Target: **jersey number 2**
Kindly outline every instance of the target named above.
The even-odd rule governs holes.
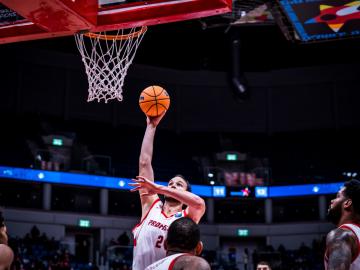
[[[162,247],[163,239],[164,241],[164,236],[160,235],[161,236],[158,236],[155,246],[157,248],[161,248]]]

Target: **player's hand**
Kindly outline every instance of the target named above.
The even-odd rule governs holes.
[[[147,116],[147,124],[149,125],[153,125],[155,127],[159,124],[161,120],[164,116],[166,113],[166,109],[163,113],[155,117],[151,117]]]
[[[134,192],[140,190],[144,190],[146,191],[142,193],[142,196],[147,196],[156,195],[159,187],[160,185],[153,183],[155,182],[150,181],[146,178],[142,176],[137,176],[136,179],[132,179],[132,181],[135,183],[129,183],[129,185],[135,187],[129,191]]]

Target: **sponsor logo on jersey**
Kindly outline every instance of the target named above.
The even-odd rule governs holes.
[[[181,212],[177,212],[174,216],[177,218],[179,218],[183,216],[183,213]]]

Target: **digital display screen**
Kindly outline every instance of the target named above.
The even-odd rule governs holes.
[[[235,197],[250,198],[254,198],[255,196],[255,190],[253,187],[245,186],[244,187],[232,188],[228,188],[228,197]]]
[[[213,186],[213,197],[226,197],[226,187],[224,186]]]
[[[346,38],[360,35],[360,2],[352,0],[278,0],[280,6],[287,16],[288,19],[294,27],[300,40],[305,42],[312,41],[319,41],[324,40]]]
[[[251,187],[247,186],[239,187],[214,186],[206,185],[192,185],[192,192],[203,197],[212,197],[217,198],[230,197],[253,198],[289,197],[294,196],[333,194],[337,193],[343,185],[343,181],[338,183],[320,184],[297,185],[279,186],[265,186]],[[125,178],[93,175],[61,172],[38,170],[10,167],[0,166],[0,178],[47,183],[75,185],[93,187],[98,187],[128,190],[132,188],[128,184],[132,182],[130,178]],[[155,182],[162,185],[167,185],[167,182]]]
[[[333,183],[329,184],[312,184],[304,185],[282,186],[275,186],[269,187],[269,197],[277,197],[294,196],[313,195],[334,194],[338,192],[343,185],[345,183]]]
[[[255,197],[258,198],[266,198],[270,195],[268,195],[268,190],[269,188],[264,186],[262,187],[255,187]]]
[[[99,187],[115,189],[121,189],[128,190],[134,188],[128,185],[133,181],[129,178],[125,178],[84,174],[83,174],[49,171],[7,167],[0,166],[0,178],[15,179],[30,181],[60,184],[64,184],[95,187]],[[226,188],[222,186],[223,187],[200,185],[192,185],[192,192],[200,196],[207,197],[225,197],[226,193]],[[168,182],[156,182],[156,183],[167,186]]]
[[[226,186],[231,187],[238,187],[247,186],[252,187],[260,185],[264,185],[264,179],[256,175],[256,173],[251,172],[231,171],[224,170],[223,172],[223,176],[224,180]]]

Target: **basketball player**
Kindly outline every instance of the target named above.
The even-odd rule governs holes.
[[[4,220],[1,209],[0,212],[0,270],[9,270],[11,266],[14,256],[13,252],[9,246],[8,245],[8,240],[7,231],[6,227],[4,223]]]
[[[326,270],[360,270],[360,258],[359,254],[360,250],[359,244],[360,236],[360,181],[356,180],[347,181],[337,194],[336,198],[332,200],[328,212],[328,217],[338,227],[327,234],[326,245],[325,259],[324,261]]]
[[[194,221],[186,217],[184,217],[176,220],[170,225],[165,243],[166,253],[166,257],[148,266],[145,270],[195,270],[211,270],[210,266],[207,261],[202,258],[197,256],[201,254],[203,246],[200,240],[200,233],[199,226]]]
[[[149,265],[156,261],[165,257],[164,241],[169,227],[172,222],[180,217],[187,216],[194,220],[198,224],[205,211],[205,204],[203,199],[196,195],[190,192],[191,188],[189,182],[179,175],[172,178],[169,182],[167,187],[158,185],[154,183],[154,174],[152,166],[153,145],[156,129],[159,123],[165,114],[165,112],[158,117],[147,117],[147,125],[142,144],[139,162],[139,175],[132,185],[135,187],[132,191],[139,190],[140,197],[142,208],[141,222],[133,229],[134,241],[134,251],[133,270],[143,270]],[[165,199],[164,203],[160,201],[158,194],[164,195]],[[184,205],[188,206],[183,210]]]
[[[256,269],[257,270],[271,270],[270,264],[269,263],[265,261],[262,261],[258,263]]]

